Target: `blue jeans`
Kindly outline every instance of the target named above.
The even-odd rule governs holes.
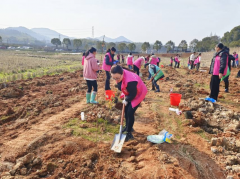
[[[128,65],[129,69],[132,69],[132,65]]]
[[[148,77],[150,80],[151,76],[151,73],[149,71],[149,75]]]

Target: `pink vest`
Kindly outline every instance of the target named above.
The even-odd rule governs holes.
[[[109,52],[107,54],[106,52],[104,59],[102,67],[102,69],[106,71],[110,71],[111,69],[111,65],[107,65],[105,60],[107,55],[109,56],[110,62],[112,62],[112,58]]]
[[[216,56],[215,59],[213,73],[213,75],[219,75],[220,63],[220,56]],[[227,56],[227,60],[225,69],[223,75],[224,77],[227,73],[228,65],[228,58]]]
[[[177,62],[179,62],[178,57],[176,55],[175,60]]]
[[[133,57],[127,57],[127,65],[133,65]]]
[[[133,64],[140,69],[141,67],[141,62],[145,59],[139,58],[135,61],[134,62]]]
[[[158,59],[154,57],[153,57],[150,64],[158,65],[157,64]]]
[[[136,96],[131,102],[133,108],[135,107],[143,101],[147,93],[147,88],[145,84],[143,82],[139,76],[132,72],[126,71],[128,70],[123,70],[123,76],[121,90],[125,95],[126,97],[129,94],[126,88],[127,88],[128,82],[136,81],[138,82],[137,87],[137,94]]]
[[[194,64],[198,64],[199,62],[199,56],[196,60],[195,58]]]
[[[84,61],[85,57],[84,55],[82,58],[82,65],[84,65]]]
[[[235,59],[235,61],[238,61],[238,58],[235,58],[238,57],[238,54],[236,54],[234,55]]]

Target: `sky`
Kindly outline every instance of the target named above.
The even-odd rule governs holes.
[[[181,40],[187,40],[188,43],[195,38],[200,40],[205,37],[211,34],[221,36],[226,32],[231,30],[234,27],[240,25],[240,0],[150,0],[1,0],[1,5],[0,28],[23,26],[29,28],[38,28],[42,27],[51,29],[68,36],[77,38],[92,37],[92,26],[94,26],[94,37],[98,37],[104,35],[111,38],[115,38],[119,36],[123,36],[135,42],[148,42],[153,43],[158,39],[164,44],[171,39],[175,44],[179,44]]]

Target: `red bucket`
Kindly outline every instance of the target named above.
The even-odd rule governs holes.
[[[108,100],[112,100],[115,96],[115,95],[114,91],[110,90],[106,90],[105,93],[105,99]]]
[[[179,106],[181,99],[182,95],[177,93],[171,93],[170,96],[170,104],[173,106]]]

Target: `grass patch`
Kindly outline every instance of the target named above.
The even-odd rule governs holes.
[[[200,129],[201,130],[194,132],[199,135],[204,139],[209,141],[211,138],[211,136],[210,138],[204,130]]]
[[[194,86],[196,88],[202,88],[208,90],[209,90],[209,85],[205,84],[195,83]]]
[[[96,142],[97,141],[112,141],[114,137],[115,134],[119,133],[119,125],[109,123],[105,120],[101,118],[97,119],[97,121],[92,123],[88,123],[87,121],[82,121],[77,118],[72,118],[74,119],[70,119],[69,122],[64,125],[63,128],[68,128],[73,129],[73,135],[76,136],[80,136],[90,141]],[[82,126],[85,125],[84,127]]]

